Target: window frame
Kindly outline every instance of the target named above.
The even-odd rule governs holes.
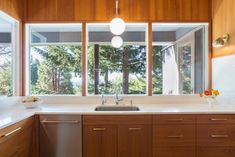
[[[206,40],[209,39],[209,34],[210,28],[209,30],[210,23],[208,22],[189,22],[191,23],[179,22],[168,23],[162,22],[152,22],[151,24],[153,28],[154,25],[173,25],[171,26],[177,25],[175,26],[184,25],[201,25],[205,28],[203,30],[204,36],[203,41],[205,45],[204,46],[204,58],[203,62],[204,68],[203,66],[204,72],[203,79],[204,77],[203,84],[203,88],[205,89],[209,89],[210,87],[209,78],[210,80],[210,74],[209,65],[210,67],[209,58],[209,46],[210,40]],[[155,46],[162,44],[169,44],[173,43],[173,45],[178,42],[182,40],[186,40],[183,38],[188,38],[192,32],[196,32],[198,30],[202,28],[203,27],[199,27],[195,29],[194,29],[186,34],[185,36],[181,37],[177,40],[174,42],[153,42],[152,40],[152,47]],[[163,94],[159,95],[160,94],[153,94],[153,90],[148,94],[151,94],[151,96],[164,96]],[[178,94],[175,96],[186,95],[195,95],[195,93],[191,93],[193,94]],[[177,57],[177,63],[178,61],[178,46],[176,47]],[[194,84],[195,81],[194,74],[193,72],[192,78],[193,76],[193,82],[190,82]],[[194,51],[193,55],[192,59],[195,59],[195,53]],[[195,43],[193,43],[193,47],[195,47]],[[195,64],[193,61],[193,66],[195,66]],[[191,42],[187,42],[188,45]],[[179,86],[180,85],[178,83],[177,86]],[[178,93],[179,91],[179,87],[178,88]],[[150,32],[153,33],[153,32],[154,31]],[[151,55],[150,57],[152,57]],[[194,71],[194,69],[192,70]],[[151,87],[153,88],[153,86]],[[207,41],[209,42],[206,42]],[[194,87],[195,89],[195,86]]]
[[[146,83],[146,89],[145,94],[126,94],[126,96],[147,96],[149,95],[148,90],[149,92],[148,86],[149,88],[149,83],[150,83],[148,78],[149,74],[149,43],[148,45],[149,41],[149,23],[145,22],[141,22],[137,23],[133,22],[128,22],[127,21],[126,26],[137,25],[146,27],[145,28],[145,37],[146,55],[146,79],[145,77]],[[89,94],[88,89],[89,82],[88,81],[89,77],[88,76],[88,57],[87,52],[88,54],[89,38],[89,31],[88,27],[91,26],[103,26],[101,25],[107,26],[110,24],[108,23],[98,23],[100,22],[94,23],[89,22],[85,24],[86,30],[85,34],[86,38],[86,44],[85,42],[86,48],[85,47],[86,58],[85,56],[86,62],[86,69],[85,73],[86,77],[86,87],[85,91],[86,95],[84,96],[99,96],[103,94],[96,95],[92,94]],[[124,44],[122,45],[128,44],[132,44],[132,42],[124,42]],[[102,43],[102,45],[106,44],[107,43]],[[94,42],[90,42],[93,44],[94,44]],[[106,94],[109,95],[113,95],[111,94]],[[107,44],[111,44],[111,42]],[[141,45],[140,43],[139,45]]]
[[[78,26],[82,28],[82,23],[34,23],[32,24],[26,24],[26,33],[25,31],[26,37],[26,44],[25,42],[26,47],[25,64],[25,83],[24,81],[25,87],[25,95],[32,95],[30,90],[31,78],[30,58],[30,50],[32,46],[47,46],[54,45],[52,46],[70,45],[81,46],[83,50],[82,43],[82,35],[81,38],[81,43],[73,42],[63,42],[45,43],[32,43],[31,39],[32,27],[35,26],[62,26],[72,26],[70,25]],[[38,96],[74,96],[72,95],[67,94],[49,95],[44,95],[39,94]],[[81,28],[81,34],[83,34],[83,30]],[[81,96],[79,95],[73,95],[76,96]],[[81,53],[82,56],[81,61],[83,57],[83,56]],[[82,92],[81,90],[81,94],[82,96]]]
[[[158,25],[170,24],[175,25],[185,25],[183,24],[192,25],[201,25],[205,26],[204,33],[205,52],[204,55],[204,85],[204,89],[210,88],[210,81],[211,75],[210,64],[211,64],[209,60],[210,59],[210,55],[209,54],[210,48],[209,43],[210,45],[211,41],[209,37],[209,33],[211,32],[211,28],[209,26],[212,24],[209,22],[192,22],[188,23],[182,22],[176,22],[172,23],[166,22],[130,22],[126,24],[145,24],[146,26],[146,94],[136,95],[128,94],[125,96],[165,96],[163,95],[153,94],[153,88],[151,80],[152,80],[151,76],[152,70],[151,72],[152,66],[152,58],[151,60],[152,54],[152,47],[161,44],[160,42],[154,42],[153,43],[151,34],[153,33],[152,27],[157,24]],[[83,22],[81,23],[40,23],[26,24],[25,31],[26,38],[25,43],[25,48],[26,52],[25,56],[25,60],[24,62],[26,66],[24,67],[25,69],[24,77],[25,75],[24,83],[25,93],[22,94],[25,95],[29,95],[30,93],[30,89],[29,85],[30,79],[29,80],[30,72],[30,68],[29,64],[30,60],[29,51],[30,46],[29,42],[30,36],[29,25],[41,25],[48,24],[52,25],[54,24],[61,25],[77,24],[82,25],[82,38],[81,42],[82,48],[82,75],[86,75],[82,77],[82,96],[93,96],[88,93],[88,75],[87,77],[88,69],[88,60],[87,56],[88,44],[88,26],[91,25],[95,25],[110,24],[106,22],[105,23],[95,22]],[[58,96],[56,95],[45,95],[48,96]],[[185,95],[183,94],[178,94],[181,95]],[[68,96],[66,95],[61,95],[64,96]],[[76,95],[71,95],[74,96],[78,96]]]
[[[12,96],[19,96],[20,94],[20,70],[21,72],[20,63],[20,26],[19,21],[14,18],[6,13],[2,11],[0,11],[0,17],[11,24],[12,25],[11,34],[11,41],[12,39],[10,46],[11,44],[12,50],[12,61],[11,65],[12,73]]]

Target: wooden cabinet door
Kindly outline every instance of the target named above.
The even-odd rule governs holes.
[[[118,127],[118,157],[151,157],[152,152],[152,129],[151,125],[121,125],[119,126]]]
[[[4,129],[0,130],[0,157],[32,157],[34,156],[32,151],[34,146],[33,141],[33,132],[34,126],[33,122],[34,118],[32,117],[17,123]]]
[[[83,125],[83,156],[86,157],[116,157],[117,155],[117,130],[116,126],[108,125]]]

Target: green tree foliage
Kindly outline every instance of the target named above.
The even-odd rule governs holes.
[[[180,89],[182,93],[180,94],[190,94],[192,93],[191,82],[191,51],[191,47],[189,46],[185,46],[180,48],[180,54],[178,58],[179,62],[179,69],[180,85]]]
[[[12,50],[10,45],[0,45],[0,95],[5,95],[12,94],[9,92],[12,92],[12,71],[11,64],[12,54]]]
[[[152,78],[153,84],[153,94],[162,94],[162,90],[163,86],[162,81],[163,83],[163,71],[162,66],[163,58],[162,51],[161,51],[163,47],[161,46],[153,46],[153,54],[152,52],[153,60],[153,74],[152,72],[153,76]]]
[[[81,47],[79,46],[48,46],[44,47],[35,47],[32,49],[42,56],[42,62],[38,64],[36,60],[33,60],[32,63],[31,68],[38,69],[37,73],[38,77],[37,81],[31,79],[31,85],[33,89],[31,90],[32,94],[77,94],[78,90],[79,87],[74,87],[74,85],[71,80],[73,76],[80,76],[81,78]],[[34,87],[34,85],[35,81],[36,83]]]
[[[12,80],[11,73],[11,67],[8,67],[4,69],[0,69],[0,95],[8,95],[11,90],[11,84]]]
[[[119,86],[118,87],[119,92],[126,94],[142,94],[146,93],[146,47],[144,46],[127,45],[121,48],[117,49],[109,45],[100,45],[99,51],[100,57],[99,61],[100,63],[100,76],[104,78],[104,81],[99,83],[99,94],[103,93],[106,94],[113,94],[115,86]],[[95,72],[94,65],[95,60],[94,55],[94,47],[92,44],[88,49],[88,56],[89,76],[89,80],[88,91],[90,94],[94,94],[94,70]],[[114,81],[111,80],[109,75],[115,74],[113,73],[118,74]]]

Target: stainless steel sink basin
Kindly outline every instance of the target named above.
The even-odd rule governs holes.
[[[140,110],[139,107],[135,106],[99,106],[95,108],[95,111],[139,111]]]

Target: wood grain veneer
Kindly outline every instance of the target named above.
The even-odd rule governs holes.
[[[213,32],[213,41],[220,37],[221,37],[226,33],[228,33],[230,36],[230,40],[228,44],[221,48],[213,48],[213,57],[221,57],[235,54],[235,22],[234,24],[235,18],[235,10],[234,12],[235,5],[235,1],[233,0],[212,0],[212,12]]]

